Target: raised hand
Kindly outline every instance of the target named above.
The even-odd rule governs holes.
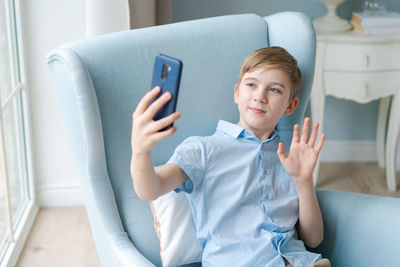
[[[300,127],[297,123],[294,127],[293,137],[288,156],[284,153],[284,144],[281,142],[278,147],[278,155],[282,164],[286,170],[287,173],[293,177],[294,181],[312,181],[312,175],[321,150],[325,140],[326,135],[322,134],[316,146],[315,145],[319,124],[315,123],[312,130],[309,141],[308,139],[310,124],[310,118],[305,118],[302,131],[302,135],[300,139]]]
[[[132,139],[131,137],[132,153],[134,154],[149,153],[152,148],[156,145],[156,143],[170,136],[176,132],[176,127],[174,126],[164,131],[160,131],[180,118],[181,114],[179,112],[175,112],[168,116],[159,120],[155,121],[153,119],[156,114],[172,97],[169,92],[165,93],[149,106],[152,100],[160,93],[161,89],[160,87],[155,87],[146,94],[140,101],[132,117]]]

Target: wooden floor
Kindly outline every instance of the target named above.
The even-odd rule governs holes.
[[[77,267],[83,267],[100,266],[100,264],[95,248],[88,222],[86,210],[82,207],[64,207],[60,208],[41,208],[32,229],[21,255],[17,266],[24,267],[45,267],[49,266],[56,267],[72,266]],[[400,192],[391,193],[387,190],[385,174],[384,170],[378,167],[377,163],[322,163],[320,169],[320,176],[317,187],[321,189],[338,190],[395,197],[400,197]]]
[[[379,167],[376,162],[361,162],[359,163],[321,163],[320,168],[320,176],[316,186],[320,189],[346,191],[385,196],[400,198],[400,189],[398,185],[397,192],[388,192],[385,171],[384,169]],[[399,180],[399,173],[397,173],[398,182]]]
[[[19,259],[17,266],[30,267],[83,267],[100,266],[100,263],[89,226],[86,210],[82,205],[78,207],[41,208],[37,216]]]

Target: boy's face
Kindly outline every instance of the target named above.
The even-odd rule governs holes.
[[[244,74],[239,85],[235,86],[234,100],[238,107],[240,114],[240,120],[238,125],[242,127],[253,131],[260,141],[267,139],[274,129],[282,115],[289,115],[295,110],[298,104],[298,97],[289,102],[291,84],[287,73],[279,69],[261,69],[261,68]]]

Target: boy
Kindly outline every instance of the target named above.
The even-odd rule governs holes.
[[[234,101],[238,106],[240,117],[237,125],[223,121],[219,121],[215,135],[205,137],[190,137],[177,147],[173,155],[167,164],[155,170],[153,166],[150,151],[157,142],[172,135],[176,130],[176,126],[161,132],[158,131],[180,118],[181,114],[177,112],[157,121],[153,121],[153,117],[160,108],[171,99],[171,95],[166,93],[149,106],[152,99],[160,92],[160,88],[154,88],[142,98],[133,115],[131,172],[136,192],[141,199],[152,200],[172,190],[179,191],[184,190],[187,194],[196,228],[198,240],[203,248],[202,265],[208,266],[311,266],[320,259],[320,255],[306,251],[303,242],[310,247],[317,247],[323,240],[323,222],[312,180],[312,174],[325,138],[324,133],[315,147],[318,125],[314,125],[309,139],[310,118],[305,118],[301,138],[299,125],[294,126],[293,138],[289,153],[285,155],[283,143],[279,143],[279,137],[275,127],[282,115],[289,115],[295,111],[299,101],[297,95],[301,82],[301,74],[296,61],[287,51],[279,47],[271,47],[257,50],[248,56],[242,64],[240,75],[234,89]],[[297,238],[297,231],[302,241]]]

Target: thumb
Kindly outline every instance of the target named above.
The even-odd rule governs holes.
[[[280,142],[278,146],[278,148],[277,153],[282,163],[287,157],[286,153],[285,155],[284,147],[284,143],[282,142]]]

